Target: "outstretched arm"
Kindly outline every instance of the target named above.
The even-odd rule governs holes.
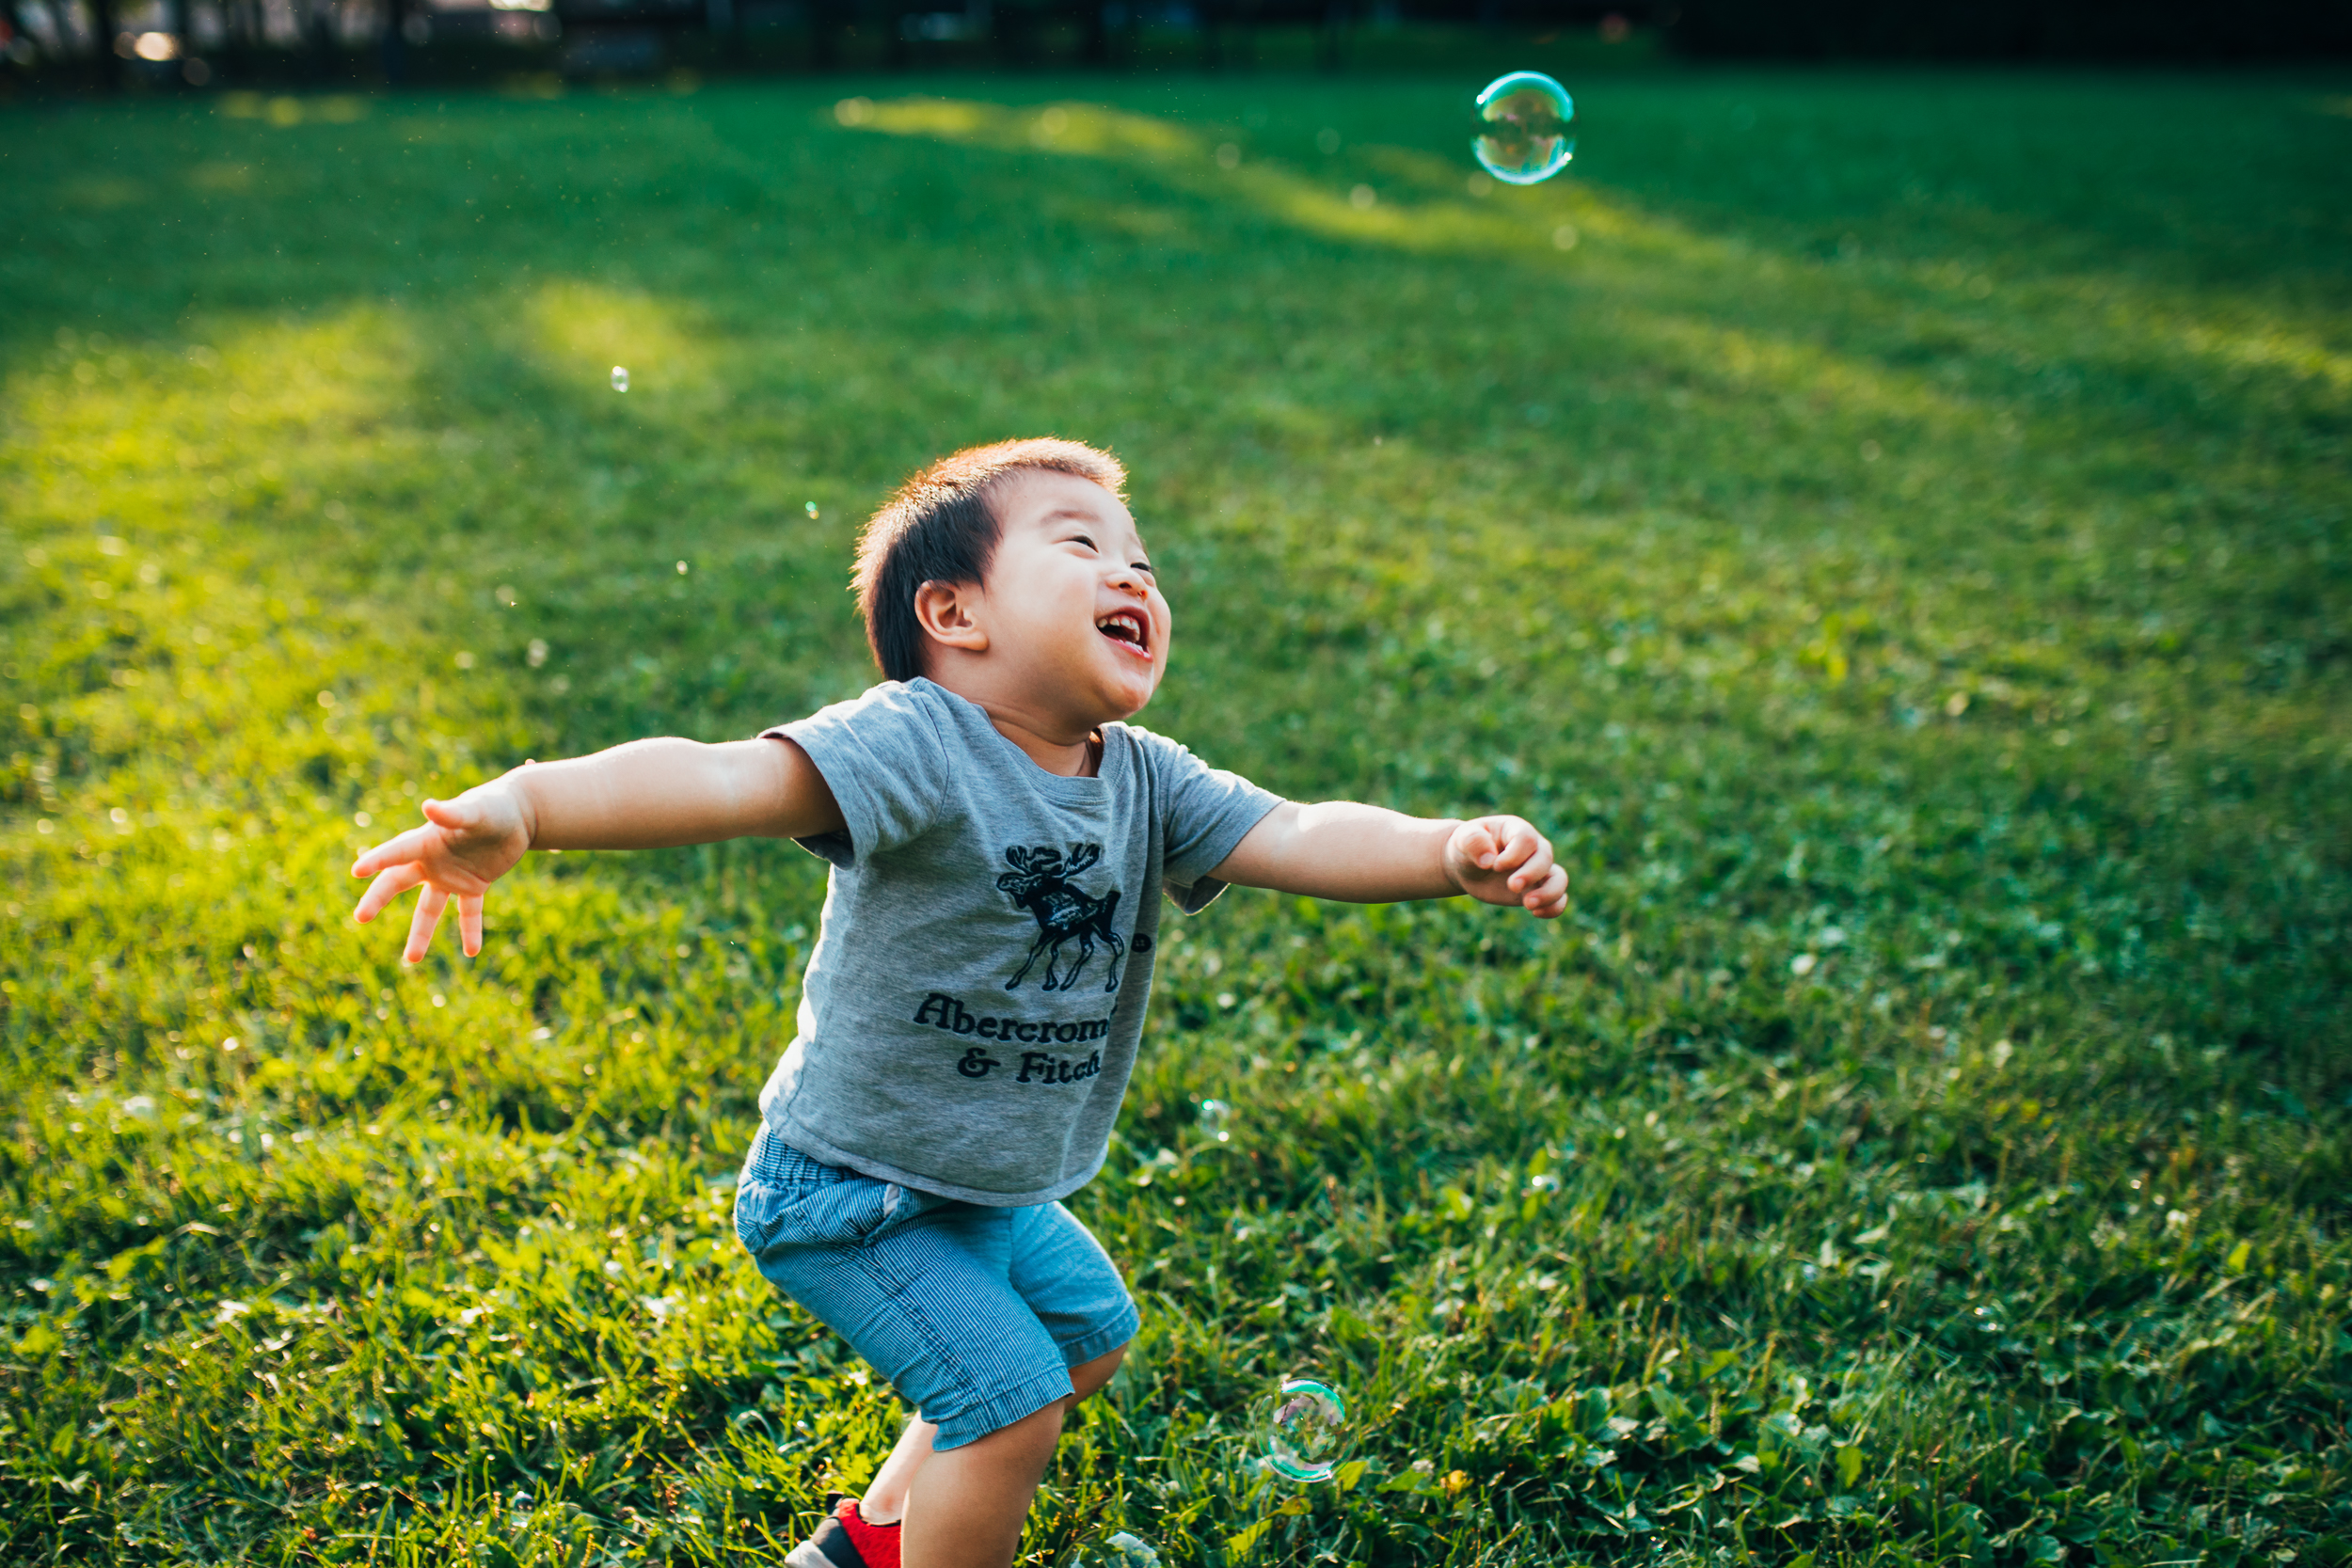
[[[424,823],[365,852],[353,863],[353,876],[374,878],[354,912],[363,925],[411,887],[423,886],[403,956],[407,963],[422,959],[446,904],[457,900],[463,950],[472,957],[482,946],[482,904],[488,886],[532,849],[629,848],[680,846],[744,836],[804,837],[843,828],[841,810],[818,769],[796,742],[765,737],[711,746],[676,738],[636,741],[582,758],[525,766],[448,800],[423,801]]]
[[[1386,902],[1468,895],[1489,904],[1520,906],[1539,918],[1555,918],[1566,909],[1566,875],[1553,861],[1549,844],[1527,821],[1512,816],[1489,816],[1466,821],[1423,819],[1353,801],[1311,803],[1284,802],[1262,819],[1211,875],[1223,881],[1349,902]]]

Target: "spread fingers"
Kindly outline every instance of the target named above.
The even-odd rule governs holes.
[[[469,958],[479,955],[483,945],[483,927],[484,895],[460,895],[457,899],[462,949]]]
[[[424,958],[449,895],[427,885],[419,897],[403,957],[405,963],[415,964]]]
[[[376,876],[355,908],[354,917],[360,924],[369,923],[398,896],[422,880],[422,875],[414,862],[391,865]]]

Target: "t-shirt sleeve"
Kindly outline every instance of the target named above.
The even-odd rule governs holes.
[[[787,737],[802,747],[823,776],[842,811],[847,829],[797,840],[803,847],[845,869],[914,840],[936,824],[946,791],[946,754],[936,721],[915,689],[888,681],[852,700],[827,706],[812,716],[762,731],[762,737]]]
[[[1150,758],[1155,773],[1164,830],[1163,889],[1184,913],[1197,913],[1224,891],[1226,884],[1209,876],[1268,813],[1280,803],[1280,798],[1234,773],[1210,768],[1184,746],[1147,731],[1132,731]]]

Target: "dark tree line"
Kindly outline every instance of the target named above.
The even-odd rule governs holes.
[[[718,58],[739,52],[748,21],[782,17],[804,40],[803,63],[822,71],[844,61],[846,41],[860,39],[859,60],[888,65],[915,64],[928,39],[951,38],[969,54],[1014,67],[1044,60],[1116,68],[1144,29],[1190,33],[1198,65],[1210,70],[1249,59],[1252,34],[1263,28],[1313,29],[1325,66],[1343,69],[1353,30],[1388,23],[1436,24],[1522,36],[1569,28],[1652,32],[1675,54],[1700,59],[2037,62],[2288,62],[2352,57],[2351,0],[553,0],[552,24],[574,40],[638,33],[713,35]],[[335,0],[294,0],[303,37],[297,47],[262,39],[261,0],[217,0],[212,14],[228,36],[216,55],[273,54],[298,77],[350,77],[350,44],[334,28]],[[135,59],[121,22],[126,0],[82,0],[85,66],[102,87],[119,86],[128,76],[205,83],[212,68],[187,55],[192,0],[167,0],[164,25],[183,45],[167,61]],[[371,11],[375,74],[396,83],[409,75],[411,48],[451,22],[423,0],[377,0]],[[9,17],[11,0],[0,0],[0,24]]]
[[[1694,56],[1727,58],[2223,63],[2238,61],[2283,62],[2352,55],[2352,0],[1675,0],[1666,35],[1679,52]]]

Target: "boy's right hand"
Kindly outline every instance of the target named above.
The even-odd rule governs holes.
[[[421,805],[426,823],[363,852],[352,865],[353,876],[374,879],[354,911],[357,921],[366,925],[408,888],[422,886],[403,955],[404,963],[417,964],[425,955],[443,911],[453,897],[457,901],[462,949],[470,958],[483,947],[483,898],[490,884],[516,863],[531,847],[532,836],[524,800],[504,779],[468,790],[453,800],[426,800]]]
[[[843,831],[845,819],[820,771],[795,741],[776,736],[707,745],[671,736],[634,741],[584,757],[531,764],[448,800],[424,800],[425,824],[366,851],[353,865],[354,876],[376,878],[354,911],[358,922],[368,923],[404,891],[423,886],[403,957],[410,964],[423,958],[445,905],[457,900],[463,950],[470,958],[481,951],[484,894],[530,849],[635,848],[693,845],[743,836],[801,837]]]

